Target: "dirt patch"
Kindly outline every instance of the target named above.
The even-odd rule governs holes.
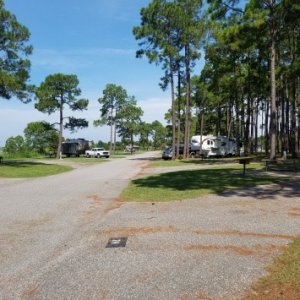
[[[194,300],[192,299],[201,300],[219,300],[215,298],[213,299],[207,296],[201,291],[200,291],[196,293],[195,297],[192,297],[188,295],[184,295],[179,299],[182,300]]]
[[[87,196],[87,200],[88,198],[91,202],[96,203],[100,203],[102,199],[98,195],[94,194],[95,195],[91,195]]]
[[[122,202],[118,200],[116,201],[114,201],[106,210],[105,208],[105,213],[109,213],[109,212],[119,208],[125,203],[123,202]]]
[[[292,216],[300,217],[300,208],[293,208],[289,210],[288,213],[291,217]]]
[[[249,236],[261,238],[275,238],[292,240],[295,237],[290,235],[274,234],[259,233],[251,232],[243,232],[235,230],[219,231],[210,231],[200,230],[196,230],[195,233],[201,235],[213,235],[232,236]]]
[[[91,194],[93,195],[89,195],[85,198],[87,198],[89,203],[89,207],[85,210],[84,215],[83,217],[89,219],[93,218],[98,215],[99,212],[98,209],[101,205],[103,202],[101,197],[96,194]]]
[[[116,228],[97,231],[101,234],[110,235],[119,235],[130,236],[140,234],[153,234],[163,232],[175,232],[177,231],[175,227],[174,226],[170,226],[164,227],[160,226],[158,227],[132,227]]]
[[[274,299],[283,300],[299,300],[299,292],[297,291],[292,287],[288,285],[283,285],[279,287],[268,286],[270,287],[264,287],[259,289],[251,290],[249,293],[243,300],[276,300]]]
[[[266,244],[264,245],[258,244],[252,247],[248,247],[231,245],[222,246],[224,245],[191,245],[187,247],[185,247],[185,250],[190,251],[211,251],[209,252],[216,251],[230,251],[242,256],[258,256],[260,257],[269,256],[271,252],[275,252],[284,250],[287,247],[282,245]]]
[[[147,172],[146,169],[148,169],[149,163],[148,161],[144,162],[143,162],[139,164],[139,165],[141,169],[140,172],[132,179],[137,179],[145,176],[146,174],[147,176]]]
[[[50,218],[46,216],[37,219],[21,220],[19,220],[12,225],[13,226],[17,228],[15,229],[22,231],[22,230],[29,231],[37,227],[43,226],[44,225],[50,221]]]
[[[22,298],[25,299],[30,299],[35,296],[39,287],[39,286],[40,285],[36,284],[34,285],[33,285],[26,290],[22,295]]]

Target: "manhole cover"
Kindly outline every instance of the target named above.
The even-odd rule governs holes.
[[[115,238],[110,238],[107,243],[106,248],[112,248],[125,247],[126,245],[127,239],[129,238],[125,237],[113,237]]]

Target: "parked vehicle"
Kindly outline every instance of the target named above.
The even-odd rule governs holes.
[[[126,147],[125,145],[124,152],[131,152],[129,153],[135,152],[139,150],[139,146],[132,145],[134,146],[131,145],[127,145]]]
[[[85,151],[85,155],[87,158],[92,157],[100,158],[102,157],[109,158],[110,154],[111,153],[103,148],[93,148],[89,150],[87,150]]]
[[[172,147],[168,147],[163,151],[162,155],[162,159],[167,160],[172,159],[172,154],[173,150],[172,152]]]
[[[214,136],[210,135],[208,136],[204,136],[196,135],[198,136],[193,136],[191,139],[191,149],[195,154],[199,154],[205,157],[219,157],[232,156],[236,155],[237,151],[237,144],[235,140],[224,136]]]
[[[171,159],[172,159],[173,148],[170,146],[171,147],[167,147],[163,152],[162,155],[162,159],[166,160]],[[179,153],[178,153],[179,155],[183,155],[184,151],[184,147],[185,146],[181,145],[179,147]],[[193,154],[191,150],[191,147],[189,147],[189,155],[192,156]],[[177,148],[176,149],[177,151]]]
[[[77,138],[79,139],[74,139],[66,140],[66,141],[62,143],[62,154],[68,156],[66,157],[74,156],[78,157],[82,154],[85,154],[85,152],[88,148],[89,150],[89,141],[86,140],[82,138]]]

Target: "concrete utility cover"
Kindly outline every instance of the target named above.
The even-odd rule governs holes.
[[[125,237],[113,237],[115,238],[110,238],[106,246],[106,248],[112,248],[125,247],[126,245],[127,239],[129,238]]]

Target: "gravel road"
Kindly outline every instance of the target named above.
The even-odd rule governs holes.
[[[143,173],[149,159],[156,153],[147,153],[95,165],[83,165],[71,172],[37,179],[15,180],[0,179],[0,299],[173,299],[241,299],[253,281],[265,274],[265,268],[274,256],[282,252],[293,237],[300,234],[300,192],[299,179],[281,186],[273,185],[238,191],[232,191],[185,201],[177,201],[170,203],[123,203],[118,201],[118,195],[131,179]],[[126,247],[106,248],[109,238],[127,237]]]

